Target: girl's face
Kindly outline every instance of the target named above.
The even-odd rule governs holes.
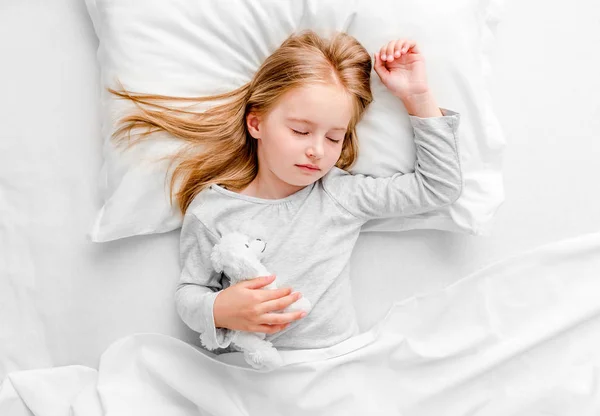
[[[258,140],[259,180],[282,190],[294,191],[310,184],[321,178],[333,167],[340,157],[343,142],[352,114],[352,98],[342,87],[331,85],[313,84],[288,91],[272,109],[262,117],[250,113],[247,117],[247,124],[250,134]],[[315,169],[304,168],[300,165],[315,165]]]

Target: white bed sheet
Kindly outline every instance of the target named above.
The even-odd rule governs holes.
[[[257,371],[245,363],[241,351],[215,356],[172,337],[160,334],[134,334],[116,341],[103,353],[98,369],[74,365],[9,373],[0,389],[0,413],[15,416],[166,415],[263,416],[345,416],[349,415],[456,416],[531,416],[536,415],[597,416],[600,412],[600,306],[597,295],[600,291],[600,233],[593,233],[550,244],[491,265],[441,290],[395,303],[380,323],[358,336],[324,349],[281,351],[284,366],[273,371]]]
[[[100,244],[90,243],[86,235],[101,204],[96,185],[101,161],[95,36],[83,2],[72,0],[33,0],[26,2],[3,2],[0,6],[0,110],[2,125],[0,140],[0,379],[9,371],[78,364],[97,368],[99,357],[113,341],[134,333],[155,332],[197,343],[196,335],[178,320],[171,297],[179,274],[177,255],[179,231]],[[359,239],[352,261],[354,295],[362,329],[367,329],[382,318],[393,302],[444,287],[488,263],[549,242],[600,229],[600,196],[597,191],[600,115],[598,100],[600,64],[592,52],[600,42],[598,23],[600,6],[590,0],[581,0],[575,8],[562,1],[508,1],[498,31],[492,97],[508,142],[504,163],[506,201],[497,214],[492,235],[483,238],[429,230],[394,233],[364,233]]]

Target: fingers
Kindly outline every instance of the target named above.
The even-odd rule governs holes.
[[[288,313],[272,313],[275,311],[280,311],[300,299],[301,295],[299,292],[291,293],[293,288],[287,287],[285,288],[258,290],[254,291],[252,295],[256,304],[253,308],[253,313],[255,317],[253,320],[255,324],[246,330],[253,332],[261,332],[271,334],[286,328],[293,321],[303,318],[306,312],[302,311],[296,311]],[[275,275],[263,276],[240,282],[250,289],[259,289],[269,284],[275,279]]]
[[[389,71],[385,66],[383,62],[379,51],[375,55],[375,61],[374,68],[377,74],[383,79],[389,74]]]
[[[288,327],[293,322],[303,318],[307,314],[303,310],[285,313],[270,312],[284,309],[301,297],[299,293],[293,293],[285,297],[260,304],[257,309],[257,325],[249,330],[255,332],[262,332],[270,334],[280,331]]]
[[[289,323],[288,324],[276,325],[259,325],[255,328],[251,328],[250,331],[255,332],[260,332],[268,334],[272,334],[280,331],[288,327]]]
[[[405,51],[405,53],[409,53],[407,52],[410,51],[413,53],[420,53],[420,50],[417,45],[416,41],[410,40],[408,41],[407,41],[403,48]]]
[[[380,49],[379,56],[382,62],[382,64],[386,62],[392,62],[394,59],[399,58],[410,51],[414,53],[419,53],[415,40],[407,40],[399,39],[397,40],[393,40],[389,42]]]
[[[388,47],[384,47],[384,51],[383,54],[387,56],[386,57],[387,61],[393,61],[394,58],[397,58],[401,55],[394,56],[395,52],[399,52],[399,51],[402,46],[404,41],[400,40],[395,40],[397,41],[390,41],[387,46]]]
[[[295,312],[283,313],[267,313],[261,316],[260,320],[261,324],[276,325],[284,325],[303,318],[306,311],[293,311]]]
[[[265,314],[270,312],[277,311],[284,309],[288,306],[300,299],[301,295],[298,291],[297,293],[292,293],[285,296],[281,297],[271,300],[266,301],[258,305],[258,310],[259,314]],[[274,292],[278,290],[273,290]],[[291,287],[289,290],[291,291]]]
[[[261,304],[276,301],[281,301],[282,299],[286,299],[287,296],[291,296],[292,291],[292,287],[284,287],[277,289],[261,290],[256,292],[255,295],[257,296],[256,298]],[[270,310],[264,312],[270,312]]]
[[[264,302],[271,301],[275,299],[283,298],[285,296],[289,295],[292,291],[292,287],[285,287],[287,288],[270,289],[258,291],[255,294],[260,302]]]
[[[252,279],[242,282],[247,288],[252,289],[257,289],[265,286],[271,283],[275,278],[274,274],[269,276],[263,276]]]

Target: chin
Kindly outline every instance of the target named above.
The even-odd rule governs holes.
[[[288,183],[294,186],[302,187],[307,186],[315,182],[319,179],[315,176],[314,178],[304,178],[304,180],[300,180],[296,179],[295,181],[289,181]]]
[[[295,177],[285,181],[287,183],[290,185],[298,187],[304,187],[309,185],[317,181],[320,177],[321,176],[316,175],[312,177],[299,178]]]
[[[293,186],[308,186],[322,178],[326,174],[328,170],[321,169],[321,170],[310,175],[291,175],[284,181]]]

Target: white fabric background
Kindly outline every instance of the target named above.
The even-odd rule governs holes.
[[[75,364],[97,367],[99,355],[115,340],[135,332],[158,332],[191,341],[197,337],[178,320],[171,297],[178,275],[177,253],[179,230],[162,235],[144,236],[99,245],[88,242],[84,235],[101,203],[96,186],[101,160],[101,141],[99,135],[96,40],[83,2],[73,0],[2,2],[0,6],[0,122],[0,376],[11,370]],[[388,310],[393,301],[440,288],[489,263],[548,242],[600,230],[600,197],[598,187],[600,147],[599,60],[595,51],[600,41],[600,5],[590,0],[582,0],[576,5],[559,1],[515,0],[506,3],[494,59],[495,80],[491,86],[494,103],[508,142],[504,162],[506,201],[498,212],[491,237],[477,237],[428,230],[360,235],[352,262],[354,294],[363,330],[371,326]]]

